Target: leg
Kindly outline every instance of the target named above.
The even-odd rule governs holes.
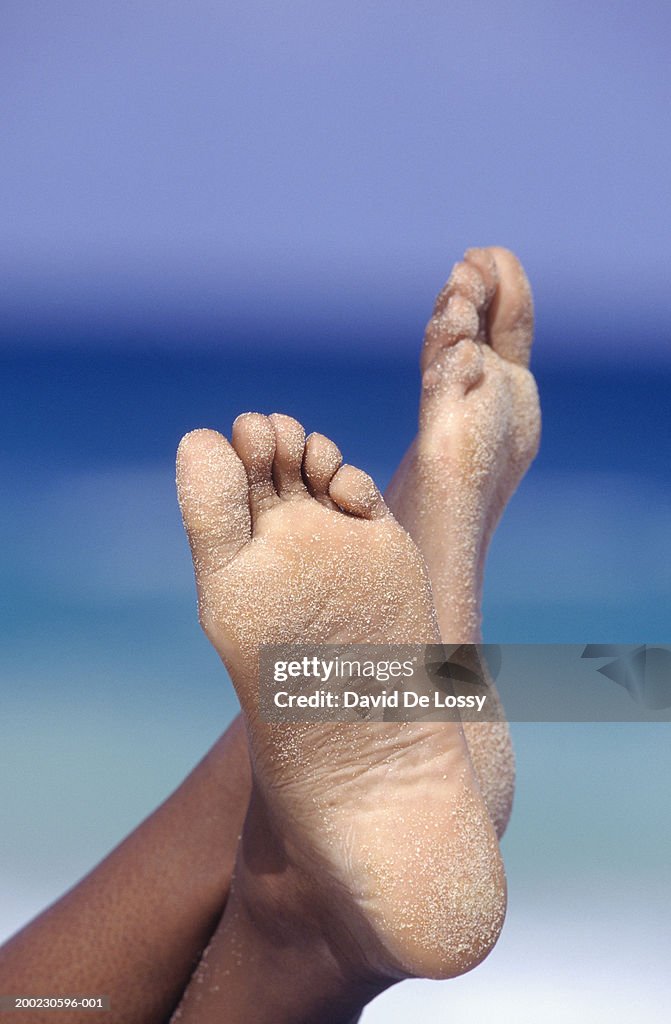
[[[222,914],[250,790],[250,773],[243,727],[239,718],[171,797],[79,884],[10,940],[0,952],[0,991],[9,994],[59,995],[98,994],[111,996],[111,1013],[104,1015],[109,1024],[163,1024],[175,1007]],[[63,1024],[90,1019],[91,1013],[59,1011],[56,1018]],[[49,1024],[54,1018],[52,1011],[22,1017],[31,1024]]]

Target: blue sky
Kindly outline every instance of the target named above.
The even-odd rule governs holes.
[[[311,334],[317,346],[347,345],[359,323],[369,332],[369,343],[403,345],[420,325],[452,261],[468,244],[506,243],[523,257],[534,283],[542,323],[556,328],[545,349],[559,358],[605,353],[609,359],[668,353],[667,240],[671,233],[668,193],[671,139],[664,129],[671,100],[667,47],[671,14],[665,2],[438,3],[232,2],[48,3],[25,0],[4,4],[0,68],[4,129],[0,257],[5,285],[0,305],[3,344],[66,345],[75,329],[98,344],[191,346],[211,343],[235,345],[236,326],[255,333],[256,344],[274,345],[278,322]],[[577,328],[588,321],[589,344]]]

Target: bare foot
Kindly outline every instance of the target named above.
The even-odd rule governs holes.
[[[505,248],[470,249],[462,262],[456,264],[445,288],[440,292],[426,332],[421,359],[422,379],[418,433],[385,494],[389,507],[420,548],[428,566],[441,634],[445,643],[478,643],[481,639],[481,605],[484,564],[492,533],[507,503],[537,451],[540,434],[540,412],[536,384],[528,368],[533,329],[533,307],[529,284],[519,261]],[[506,724],[502,722],[484,725],[466,724],[465,732],[487,804],[500,836],[510,814],[514,780],[514,761]]]
[[[387,501],[399,522],[409,531],[425,557],[430,572],[439,624],[445,643],[474,643],[480,641],[482,573],[489,540],[504,508],[537,451],[540,433],[540,414],[536,386],[528,367],[533,328],[533,309],[530,289],[521,265],[510,251],[496,247],[468,250],[463,261],[456,264],[445,288],[440,292],[426,334],[421,358],[422,378],[418,434],[387,489]]]
[[[438,642],[438,635],[424,562],[407,533],[393,519],[371,479],[355,468],[340,465],[336,447],[320,434],[305,440],[301,425],[287,417],[248,414],[235,421],[231,445],[215,431],[197,431],[183,438],[178,455],[178,493],[193,555],[201,623],[231,674],[246,718],[253,768],[253,791],[225,922],[236,912],[254,921],[254,932],[270,934],[282,927],[282,948],[310,928],[312,941],[346,973],[382,986],[406,976],[451,977],[473,968],[489,951],[498,937],[505,911],[505,883],[497,842],[472,769],[461,727],[452,723],[333,724],[318,726],[271,726],[257,719],[258,645],[275,642]],[[199,990],[199,1011],[206,990],[214,1013],[230,971],[230,961],[223,975]]]

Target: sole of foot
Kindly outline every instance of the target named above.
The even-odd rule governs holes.
[[[372,480],[358,469],[342,465],[338,448],[321,434],[306,439],[301,425],[287,416],[246,414],[234,423],[231,443],[215,431],[197,430],[183,438],[177,460],[178,495],[193,555],[201,624],[229,670],[245,717],[252,759],[253,792],[236,868],[233,894],[261,928],[293,927],[304,932],[308,920],[333,957],[355,975],[386,983],[408,976],[451,977],[471,969],[487,955],[499,935],[505,911],[505,881],[497,841],[472,769],[461,726],[453,723],[332,723],[321,725],[271,725],[260,721],[257,706],[259,645],[266,643],[434,643],[438,635],[426,567],[414,543],[392,516]]]

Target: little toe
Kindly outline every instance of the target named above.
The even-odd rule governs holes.
[[[275,487],[280,498],[289,499],[293,497],[307,495],[307,490],[302,475],[302,464],[305,445],[305,431],[301,424],[290,416],[274,413],[269,418],[275,433],[275,453],[272,471]]]
[[[239,457],[247,474],[249,493],[249,503],[253,527],[256,517],[275,504],[279,499],[274,485],[272,471],[276,445],[275,431],[268,417],[255,413],[246,413],[236,418],[232,430],[232,445]]]
[[[333,441],[319,433],[311,433],[306,440],[303,461],[303,475],[311,495],[327,507],[334,508],[335,504],[329,496],[329,487],[332,479],[342,464],[342,456],[340,451]]]
[[[529,363],[534,324],[533,301],[530,285],[521,263],[511,251],[502,247],[493,246],[486,250],[470,250],[484,256],[477,255],[478,265],[492,259],[495,263],[498,277],[498,286],[487,313],[487,328],[488,340],[492,347],[501,357],[526,367]]]
[[[192,552],[196,575],[209,574],[224,567],[250,539],[251,533],[247,477],[244,467],[229,442],[216,431],[201,429],[187,434],[180,443],[177,454],[177,492],[183,519]]]
[[[369,520],[385,518],[391,515],[380,492],[371,477],[364,472],[350,465],[343,465],[337,472],[331,481],[329,489],[329,495],[342,510],[360,518]]]

